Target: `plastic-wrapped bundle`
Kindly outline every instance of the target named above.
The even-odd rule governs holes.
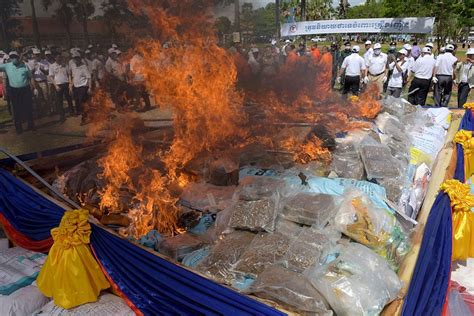
[[[303,227],[296,223],[292,221],[290,221],[280,216],[278,216],[276,222],[275,229],[274,233],[280,233],[291,237],[299,234],[303,228]]]
[[[284,181],[278,178],[265,176],[247,176],[241,180],[238,187],[239,193],[239,198],[242,200],[251,201],[255,201],[271,197],[284,185]]]
[[[256,236],[237,262],[234,269],[237,272],[246,276],[256,277],[268,266],[275,263],[281,259],[282,259],[286,252],[292,239],[290,236],[285,235],[278,233],[261,233]]]
[[[197,265],[197,270],[214,277],[221,282],[228,284],[232,284],[232,282],[235,278],[235,274],[230,270],[250,244],[255,236],[255,234],[247,231],[236,231],[230,234],[225,235],[223,239],[217,242],[208,256]]]
[[[320,259],[327,249],[334,247],[336,243],[341,237],[340,233],[331,228],[322,229],[304,228],[301,232],[291,244],[282,261],[282,265],[285,267],[298,272],[302,272],[311,266],[320,261]]]
[[[258,232],[261,231],[273,232],[275,227],[275,222],[277,214],[277,207],[275,199],[272,200],[266,199],[265,200],[249,201],[239,200],[235,206],[230,221],[230,227],[240,229],[254,231]]]
[[[397,270],[402,259],[408,252],[410,247],[409,238],[394,215],[389,213],[387,210],[376,207],[364,193],[354,189],[350,189],[345,192],[344,199],[335,217],[335,228],[347,236],[360,243],[369,247],[388,260],[394,270]]]
[[[381,257],[366,247],[356,243],[351,243],[342,249],[339,256],[329,264],[308,269],[306,273],[314,286],[323,295],[337,315],[377,315],[381,312],[385,305],[396,298],[401,288],[402,284],[397,275],[389,266],[387,262]]]
[[[305,225],[311,226],[312,225],[318,228],[323,228],[328,223],[329,219],[333,217],[337,210],[337,199],[334,195],[323,194],[299,193],[281,202],[284,204],[282,212],[282,217],[291,221]]]
[[[395,177],[400,174],[401,169],[397,160],[393,157],[391,153],[390,148],[384,145],[376,144],[363,144],[360,148],[360,152],[365,168],[367,175],[367,179],[375,179]]]
[[[341,155],[337,154],[333,155],[331,166],[331,171],[334,171],[337,175],[339,177],[343,178],[347,178],[359,180],[363,179],[364,173],[364,166],[360,157],[357,153],[350,155]]]
[[[160,242],[158,248],[159,248],[159,252],[173,259],[178,261],[182,260],[185,256],[194,251],[204,246],[205,243],[200,238],[188,233],[184,233],[173,237],[167,238]]]
[[[273,265],[266,268],[251,286],[250,292],[261,298],[273,300],[299,312],[308,313],[319,315],[333,315],[332,311],[328,309],[328,304],[322,296],[311,283],[308,278],[300,273],[289,270],[279,265]]]

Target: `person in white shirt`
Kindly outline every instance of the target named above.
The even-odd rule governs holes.
[[[408,55],[407,55],[405,59],[408,64],[407,68],[409,72],[411,71],[413,66],[415,62],[415,58],[413,57],[411,53],[412,51],[412,47],[411,45],[407,43],[408,44],[404,44],[403,48],[406,50]]]
[[[129,81],[134,91],[133,90],[134,99],[139,100],[142,98],[145,104],[143,111],[147,111],[147,110],[151,109],[151,105],[150,98],[145,85],[145,77],[146,69],[144,64],[144,60],[143,56],[140,51],[137,51],[130,61],[130,77]]]
[[[369,56],[366,63],[368,75],[364,79],[364,83],[368,83],[370,82],[376,84],[378,88],[380,95],[383,91],[383,85],[387,79],[387,66],[386,68],[388,58],[387,54],[381,52],[381,43],[375,43],[372,56]]]
[[[399,57],[396,61],[391,63],[388,67],[393,71],[388,82],[387,92],[386,90],[387,95],[391,95],[396,98],[400,98],[403,86],[403,78],[404,74],[408,69],[408,63],[407,58],[408,52],[404,49],[399,50]]]
[[[105,69],[107,73],[111,76],[116,78],[117,79],[124,81],[125,77],[124,79],[125,73],[123,67],[118,59],[118,51],[113,48],[108,49],[109,57],[106,62],[105,65]]]
[[[75,103],[75,107],[78,114],[83,114],[84,110],[83,107],[86,102],[88,98],[88,94],[91,90],[91,75],[86,65],[81,58],[80,54],[76,53],[72,55],[75,65],[75,67],[71,69],[71,74],[72,90]],[[82,117],[84,122],[85,117],[84,114]]]
[[[365,43],[365,48],[366,50],[363,56],[365,63],[367,63],[370,56],[371,57],[373,54],[372,42],[369,40],[368,39]]]
[[[83,61],[84,63],[87,67],[90,73],[92,74],[93,68],[93,60],[92,51],[88,49],[88,50],[85,51],[85,56]]]
[[[352,49],[352,54],[346,57],[341,65],[340,76],[338,79],[339,84],[341,81],[341,76],[344,76],[344,82],[342,94],[344,95],[351,91],[354,96],[359,94],[361,78],[365,78],[367,71],[366,64],[363,58],[359,54],[360,48],[356,44]]]
[[[126,73],[124,68],[122,64],[118,58],[120,51],[113,48],[108,49],[109,57],[105,64],[105,70],[107,74],[107,84],[112,100],[119,111],[125,110],[127,105],[127,101],[124,95],[128,89],[126,81]]]
[[[458,108],[462,108],[467,101],[468,96],[470,91],[470,89],[474,87],[474,66],[473,68],[474,60],[474,48],[469,48],[466,53],[467,56],[465,62],[459,63],[456,68],[457,74],[456,79],[457,77],[458,93]]]
[[[448,44],[445,48],[445,53],[439,55],[436,61],[435,68],[433,74],[433,81],[435,85],[434,92],[435,106],[439,106],[446,107],[448,106],[451,95],[453,83],[453,80],[455,76],[455,67],[458,60],[452,53],[454,51],[454,47],[452,44]]]
[[[32,73],[35,85],[34,86],[34,94],[36,102],[37,110],[37,114],[41,116],[49,114],[49,107],[48,103],[50,99],[48,85],[47,76],[49,72],[49,66],[41,57],[41,52],[38,48],[33,48],[32,51],[33,54],[32,59],[28,59],[27,65]]]
[[[92,68],[92,72],[93,88],[97,88],[101,87],[103,80],[105,76],[105,65],[103,61],[99,56],[97,53],[93,54]]]
[[[422,50],[422,56],[417,59],[411,70],[411,74],[409,74],[414,76],[409,89],[409,94],[408,99],[410,103],[417,105],[425,105],[431,82],[436,61],[435,60],[431,53],[431,50],[429,46],[425,46]]]
[[[49,71],[49,77],[53,84],[55,88],[56,92],[56,112],[60,117],[60,121],[63,122],[65,121],[65,114],[63,105],[64,97],[68,104],[69,109],[71,116],[75,113],[71,96],[69,91],[70,81],[70,69],[65,60],[61,54],[57,54],[55,57],[55,62],[50,66]]]

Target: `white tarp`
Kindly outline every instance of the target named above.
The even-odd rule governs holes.
[[[305,35],[322,34],[351,33],[431,33],[433,29],[435,17],[412,17],[408,18],[382,18],[360,19],[325,20],[288,23],[281,25],[281,36],[285,37],[288,36]]]

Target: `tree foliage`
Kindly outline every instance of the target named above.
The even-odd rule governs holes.
[[[16,20],[10,18],[19,13],[20,9],[18,3],[22,1],[12,0],[1,0],[0,3],[0,45],[3,47],[9,46],[8,45],[12,39],[19,24]]]
[[[270,3],[265,7],[254,10],[252,3],[243,3],[241,13],[241,18],[240,22],[242,31],[252,34],[256,36],[261,36],[270,37],[276,35],[277,29],[275,18],[275,3]]]

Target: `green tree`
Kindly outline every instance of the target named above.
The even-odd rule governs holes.
[[[226,17],[222,16],[215,20],[214,27],[219,36],[230,33],[232,29],[232,22]]]
[[[337,17],[340,19],[346,19],[347,17],[347,12],[350,6],[348,0],[340,0],[338,5],[337,12]]]
[[[114,42],[118,40],[118,30],[126,21],[130,21],[132,19],[133,15],[128,8],[126,0],[106,0],[101,4],[101,8],[104,12],[102,18],[106,23],[111,37]]]
[[[15,30],[18,26],[18,22],[10,17],[12,17],[20,12],[18,4],[21,1],[11,0],[1,0],[0,3],[0,47],[7,47],[15,34]]]
[[[69,0],[43,0],[43,5],[46,10],[53,6],[55,6],[54,16],[59,22],[65,31],[68,44],[69,47],[72,47],[72,39],[70,27],[71,22],[74,16],[73,9]]]
[[[30,4],[31,12],[33,34],[34,38],[35,44],[37,47],[41,47],[41,42],[39,28],[36,13],[35,0],[30,0]]]
[[[88,22],[89,18],[93,15],[95,11],[95,7],[91,0],[71,0],[71,5],[76,18],[82,25],[85,42],[88,44],[90,43],[88,28]]]
[[[334,15],[335,11],[332,5],[333,0],[306,0],[306,21],[317,20],[323,20],[330,19]]]

